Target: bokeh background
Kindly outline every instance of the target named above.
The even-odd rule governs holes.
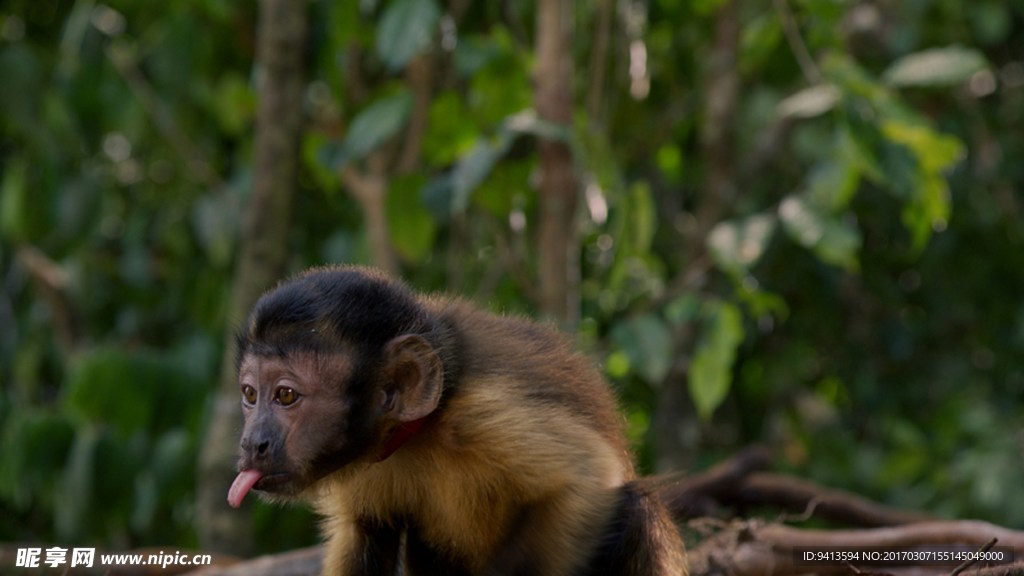
[[[1024,3],[992,0],[623,0],[561,1],[377,0],[300,2],[310,18],[298,61],[300,128],[293,156],[255,158],[255,130],[273,130],[274,117],[257,119],[265,65],[257,59],[261,5],[227,0],[2,0],[0,15],[0,541],[61,543],[119,549],[162,544],[236,552],[271,551],[316,542],[316,526],[308,512],[256,504],[241,513],[247,534],[217,528],[225,512],[202,499],[205,490],[223,507],[223,474],[206,473],[200,455],[219,442],[212,421],[228,421],[227,432],[237,434],[237,413],[218,409],[218,385],[238,313],[239,283],[258,293],[268,285],[244,277],[239,254],[259,246],[281,254],[263,273],[268,279],[324,263],[369,263],[399,274],[419,290],[456,292],[495,311],[545,318],[571,333],[615,385],[644,471],[700,470],[754,442],[773,447],[777,468],[901,507],[1022,527],[1024,347]],[[286,208],[270,227],[244,226],[264,171],[291,161],[295,178],[269,190]],[[218,460],[230,476],[231,457]]]

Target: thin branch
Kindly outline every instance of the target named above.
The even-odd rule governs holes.
[[[794,16],[786,0],[772,0],[779,18],[789,45],[805,77],[810,84],[819,84],[822,80],[822,76],[807,47],[800,33]]]
[[[345,189],[358,203],[362,211],[364,227],[372,264],[392,275],[398,275],[400,271],[398,260],[391,242],[390,230],[387,219],[387,196],[389,180],[383,163],[368,161],[366,170],[350,165],[344,166],[340,171],[339,176]],[[371,154],[370,160],[382,158],[385,151],[379,150]]]
[[[579,299],[575,257],[579,250],[579,237],[576,222],[578,183],[571,149],[565,142],[539,137],[538,143],[540,183],[539,208],[536,243],[539,254],[539,282],[541,298],[540,307],[543,315],[557,320],[564,329],[571,332],[578,323]],[[573,111],[572,90],[573,66],[571,49],[572,45],[573,4],[567,0],[542,0],[537,7],[536,56],[534,102],[538,117],[542,120],[571,128]]]
[[[364,171],[350,165],[343,168],[340,175],[347,190],[355,198],[362,208],[370,251],[374,265],[395,276],[400,272],[398,260],[391,242],[386,210],[386,201],[388,182],[386,161],[382,149],[372,153],[366,163],[367,167]]]
[[[811,503],[815,503],[814,510],[816,516],[845,524],[869,527],[902,525],[931,520],[933,517],[923,513],[890,508],[845,491],[823,487],[803,479],[773,473],[757,473],[749,476],[731,492],[720,492],[719,498],[723,504],[744,507],[773,506],[795,511],[806,510]]]
[[[522,246],[522,242],[510,242],[505,233],[498,233],[494,234],[495,246],[498,257],[506,272],[516,284],[517,288],[521,291],[528,300],[536,302],[541,298],[535,282],[524,266],[525,259],[524,255],[525,251]],[[523,240],[522,235],[513,233],[516,240]]]
[[[404,136],[396,168],[399,173],[409,173],[414,171],[419,167],[422,153],[422,143],[428,127],[429,112],[432,96],[433,79],[434,71],[433,60],[429,54],[424,53],[419,55],[410,61],[405,71],[406,82],[413,95],[413,103],[407,127],[404,131]]]
[[[362,61],[364,50],[358,42],[354,41],[348,44],[344,53],[344,89],[350,102],[357,106],[367,101],[370,96],[370,90],[363,69]]]
[[[172,115],[141,71],[129,48],[125,45],[109,45],[106,50],[106,54],[150,118],[155,124],[159,132],[185,164],[188,176],[194,176],[201,183],[211,189],[223,187],[224,182],[203,156],[195,144],[173,119]]]
[[[521,3],[511,0],[501,0],[500,5],[501,19],[511,33],[514,40],[519,47],[525,49],[529,47],[529,35],[519,12]]]
[[[586,111],[588,118],[588,123],[595,128],[599,125],[604,105],[603,100],[605,89],[605,78],[610,41],[614,0],[599,0],[597,7],[597,19],[595,23],[594,41],[589,65],[588,76],[589,80],[586,98]]]
[[[64,352],[69,353],[75,348],[79,338],[79,329],[74,308],[67,292],[68,274],[60,265],[36,247],[27,245],[17,247],[16,258],[38,287],[50,308],[53,322],[55,338]]]
[[[861,575],[863,572],[849,561],[847,561],[842,564],[845,566],[852,572],[856,575]]]
[[[957,576],[965,570],[979,561],[981,555],[993,548],[998,541],[998,538],[994,537],[989,541],[977,551],[977,552],[951,572],[949,576]]]

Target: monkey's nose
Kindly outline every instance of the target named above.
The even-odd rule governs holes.
[[[269,441],[264,441],[257,445],[256,455],[260,457],[266,456],[269,449]]]

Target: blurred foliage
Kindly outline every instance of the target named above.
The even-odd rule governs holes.
[[[303,172],[291,247],[293,269],[324,262],[369,261],[359,204],[345,193],[337,172],[402,139],[415,101],[401,71],[417,57],[429,53],[435,72],[419,166],[390,180],[387,213],[392,243],[417,288],[455,290],[499,310],[530,313],[534,255],[527,247],[536,205],[534,135],[570,142],[584,181],[580,345],[601,358],[624,403],[630,434],[650,467],[652,411],[676,361],[681,334],[693,334],[688,382],[698,434],[693,461],[698,467],[755,440],[780,446],[785,468],[901,506],[1024,525],[1021,418],[1024,389],[1024,221],[1020,213],[1024,148],[1024,7],[996,0],[789,2],[799,39],[814,58],[816,79],[796,63],[794,43],[772,3],[743,3],[739,63],[742,88],[735,118],[737,198],[722,221],[706,223],[708,263],[688,259],[708,168],[699,148],[705,73],[718,1],[616,0],[603,86],[590,87],[601,3],[576,2],[577,103],[598,94],[597,119],[580,112],[572,133],[543,124],[531,111],[533,6],[522,3],[469,3],[456,14],[436,0],[314,2]],[[174,2],[7,0],[0,10],[0,167],[0,539],[105,545],[194,544],[192,497],[196,456],[210,406],[225,326],[227,293],[251,169],[255,4],[214,0]],[[261,548],[289,548],[313,538],[315,527],[303,514],[259,507]],[[707,278],[698,288],[681,290],[674,280],[694,270]]]

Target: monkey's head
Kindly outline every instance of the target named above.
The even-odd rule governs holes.
[[[315,485],[322,478],[353,464],[375,462],[387,457],[410,432],[418,428],[439,405],[445,375],[442,361],[431,342],[435,322],[409,289],[371,270],[353,267],[312,269],[265,294],[256,304],[238,338],[238,382],[245,422],[240,444],[239,472],[228,494],[229,504],[237,507],[251,488],[273,497],[292,497]]]

